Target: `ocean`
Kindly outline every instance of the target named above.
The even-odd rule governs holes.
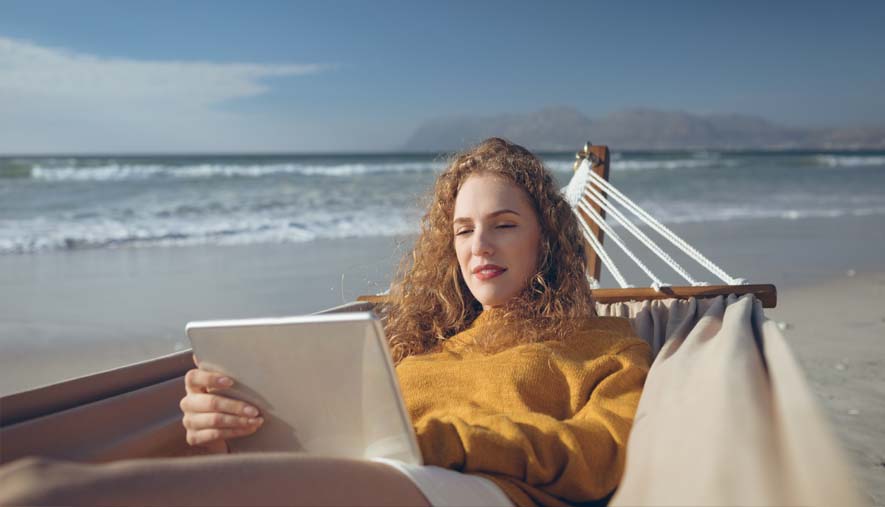
[[[308,242],[320,239],[403,235],[415,232],[428,189],[445,163],[445,154],[380,154],[312,155],[259,155],[0,157],[0,255],[38,255],[44,252],[73,250]],[[691,151],[660,153],[614,152],[610,181],[664,223],[712,222],[782,218],[791,220],[826,217],[885,215],[885,152],[836,152]],[[574,153],[540,154],[561,187],[567,183],[573,167]]]

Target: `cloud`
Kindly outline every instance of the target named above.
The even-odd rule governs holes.
[[[268,91],[267,78],[316,74],[334,69],[332,64],[283,64],[217,63],[197,61],[151,61],[120,58],[107,58],[0,37],[0,152],[58,152],[211,149],[238,140],[245,146],[250,145],[249,132],[258,140],[261,134],[250,127],[248,118],[222,109],[219,105],[228,101],[258,96]]]

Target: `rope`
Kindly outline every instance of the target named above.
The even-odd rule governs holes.
[[[593,249],[599,256],[606,268],[610,271],[617,282],[623,288],[629,288],[630,286],[626,281],[597,238],[583,218],[579,213],[575,213],[585,238]],[[575,172],[566,187],[560,190],[561,192],[574,211],[575,207],[580,203],[584,187],[589,177],[590,170],[587,165],[580,165]],[[592,289],[596,289],[600,287],[599,282],[587,272],[587,279]],[[606,225],[603,220],[603,227]]]
[[[672,268],[689,283],[692,285],[704,285],[693,279],[689,273],[683,268],[665,252],[652,240],[614,207],[589,183],[586,187],[585,196],[591,199],[604,210],[612,215],[619,222],[623,225],[648,248]]]
[[[572,208],[575,208],[583,195],[584,189],[589,179],[590,174],[591,172],[589,164],[582,163],[577,169],[570,180],[567,186],[560,191]]]
[[[593,209],[583,201],[579,201],[578,207],[588,214],[595,223],[601,227],[620,248],[624,251],[626,255],[636,263],[653,281],[652,287],[658,288],[664,285],[644,263],[639,259],[635,255],[625,244],[613,228]],[[578,215],[579,221],[584,221],[583,217]]]
[[[585,170],[586,176],[603,189],[617,201],[659,234],[663,236],[706,269],[729,285],[740,285],[746,283],[745,279],[732,277],[719,267],[649,214],[610,183],[592,171]],[[581,164],[582,168],[590,165],[585,162]]]
[[[605,266],[611,273],[621,288],[629,288],[631,287],[626,281],[603,247],[602,245],[584,221],[579,219],[578,221],[585,238],[600,258]]]

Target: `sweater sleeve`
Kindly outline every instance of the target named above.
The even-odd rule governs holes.
[[[494,413],[466,405],[458,410],[426,414],[415,426],[425,463],[471,473],[478,473],[527,486],[571,503],[577,503],[598,499],[610,493],[618,484],[624,467],[626,442],[649,366],[649,349],[645,343],[632,342],[627,347],[593,360],[582,380],[582,386],[587,392],[586,402],[571,417],[563,420],[538,412]]]

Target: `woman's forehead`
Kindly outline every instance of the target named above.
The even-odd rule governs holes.
[[[475,175],[467,178],[462,185],[457,195],[455,203],[455,217],[481,217],[501,209],[508,209],[513,210],[521,214],[531,209],[531,204],[524,190],[506,179],[492,175]]]

